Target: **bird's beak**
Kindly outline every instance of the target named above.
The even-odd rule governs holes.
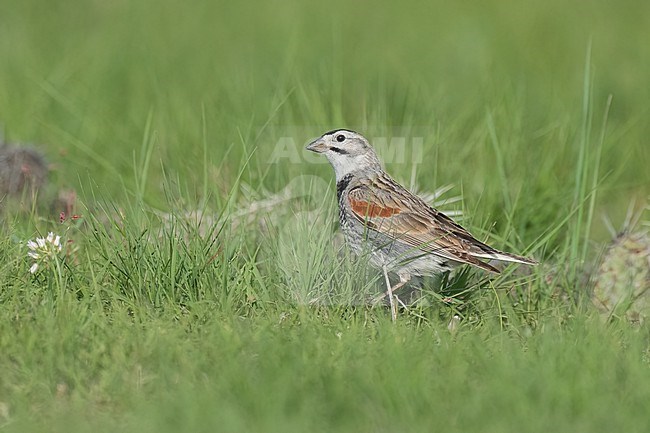
[[[322,137],[313,141],[306,146],[306,149],[317,153],[321,153],[325,152],[328,148],[325,142],[322,138]]]

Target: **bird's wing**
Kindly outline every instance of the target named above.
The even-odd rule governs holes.
[[[499,273],[498,269],[478,259],[474,254],[489,255],[497,251],[476,239],[462,227],[440,212],[432,208],[421,199],[411,193],[389,178],[380,178],[350,189],[347,198],[349,207],[354,217],[368,228],[426,253],[430,253],[454,261],[473,265],[488,271]]]

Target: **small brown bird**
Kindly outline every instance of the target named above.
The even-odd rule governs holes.
[[[516,255],[499,251],[478,240],[462,227],[396,182],[384,171],[376,154],[366,138],[351,130],[339,129],[328,132],[307,145],[306,149],[326,156],[334,169],[336,177],[340,224],[348,245],[357,254],[370,251],[370,265],[383,270],[393,319],[396,319],[396,309],[392,294],[415,276],[431,275],[450,270],[461,264],[469,264],[494,273],[499,273],[498,269],[486,261],[493,260],[535,265],[536,261]],[[401,280],[391,287],[387,272],[395,272]]]

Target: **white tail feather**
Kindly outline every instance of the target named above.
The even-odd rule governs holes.
[[[512,254],[500,252],[496,252],[492,253],[472,253],[471,255],[477,258],[502,261],[507,262],[512,262],[524,264],[529,265],[536,265],[539,263],[534,260]]]

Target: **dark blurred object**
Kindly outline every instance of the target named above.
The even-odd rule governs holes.
[[[19,147],[5,143],[0,145],[0,200],[6,196],[20,196],[25,192],[32,196],[40,188],[45,184],[47,176],[48,170],[44,157],[38,150],[28,147]]]
[[[53,201],[51,207],[51,213],[54,215],[59,214],[62,223],[66,218],[73,218],[76,214],[77,208],[76,210],[77,196],[76,191],[72,189],[62,189],[58,191],[57,197]]]

